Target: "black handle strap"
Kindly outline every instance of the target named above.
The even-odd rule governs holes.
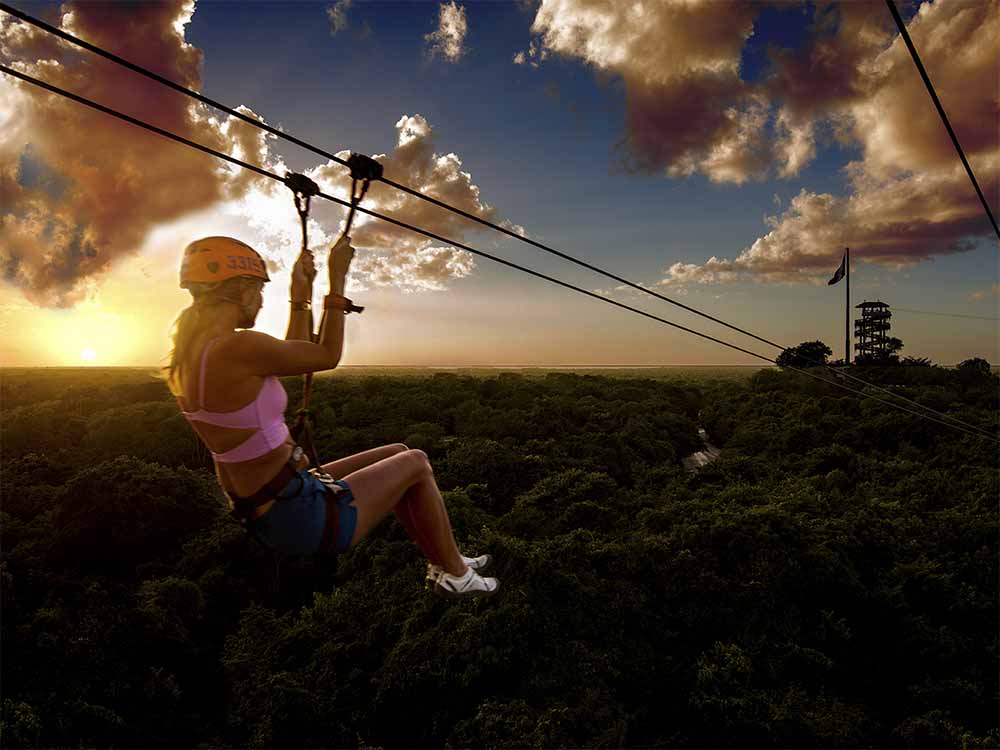
[[[284,182],[293,192],[296,209],[300,218],[302,231],[302,251],[308,250],[307,226],[310,208],[311,198],[319,194],[320,190],[317,184],[305,175],[297,173],[287,173]]]
[[[347,161],[352,177],[350,206],[342,233],[338,241],[348,235],[354,219],[357,207],[366,195],[372,181],[381,179],[383,172],[382,165],[368,156],[352,153]],[[294,440],[305,450],[316,470],[321,466],[312,435],[312,412],[309,407],[314,373],[310,372],[303,375],[303,388],[302,405],[296,413],[296,421],[290,432]],[[318,185],[306,176],[298,173],[288,173],[285,178],[285,184],[292,190],[302,229],[302,252],[308,251],[307,225],[311,198],[320,193]],[[313,332],[311,312],[310,317],[310,339],[315,343],[321,341],[327,318],[327,311],[324,307],[318,330]],[[363,307],[355,307],[354,311],[361,313]],[[362,185],[358,191],[358,182]]]

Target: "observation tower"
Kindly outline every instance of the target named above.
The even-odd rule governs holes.
[[[880,301],[871,302],[865,301],[855,307],[862,311],[862,317],[855,320],[855,335],[857,342],[855,346],[857,357],[863,360],[883,360],[889,357],[893,352],[890,346],[889,332],[891,327],[891,314],[888,304]]]

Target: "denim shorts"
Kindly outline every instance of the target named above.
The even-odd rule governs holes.
[[[336,495],[328,500],[327,485],[307,470],[303,469],[281,490],[276,501],[264,515],[247,523],[250,529],[264,544],[277,551],[292,555],[303,555],[326,551],[340,554],[348,549],[356,527],[358,509],[352,503],[354,498],[350,488],[344,480],[337,480],[332,483]],[[337,518],[329,520],[335,523],[336,532],[328,550],[321,550],[329,512],[337,512]]]

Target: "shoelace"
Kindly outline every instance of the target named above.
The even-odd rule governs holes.
[[[436,566],[430,565],[425,579],[425,583],[428,587],[432,587],[437,584],[441,576],[444,572],[443,568]]]

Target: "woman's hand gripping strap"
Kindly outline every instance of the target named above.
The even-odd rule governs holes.
[[[287,173],[284,182],[293,193],[296,210],[300,218],[302,237],[302,253],[308,253],[308,222],[311,198],[320,193],[318,185],[305,175],[297,173]],[[319,465],[317,455],[311,433],[311,413],[308,407],[311,393],[312,373],[307,373],[304,377],[302,408],[298,409],[296,422],[291,431],[294,440],[304,447],[314,465]],[[313,328],[312,316],[310,311],[309,329],[311,341],[318,342],[318,336]]]
[[[366,195],[372,181],[381,179],[383,175],[383,167],[379,162],[362,154],[352,153],[347,161],[352,176],[350,207],[341,236],[347,236],[351,228],[357,207]],[[307,233],[307,224],[311,197],[320,194],[319,186],[305,175],[294,173],[288,173],[284,182],[293,192],[296,206],[302,226],[302,247],[304,252],[308,250]],[[304,375],[302,407],[298,410],[296,423],[291,431],[293,438],[305,448],[313,465],[317,469],[321,466],[312,437],[309,403],[311,395],[312,373]],[[317,333],[313,333],[312,324],[310,319],[311,338],[315,342],[321,340],[322,333],[326,320],[326,305],[324,310]],[[349,312],[361,312],[363,307],[355,306],[351,303]],[[360,193],[357,188],[359,180],[361,184]]]

